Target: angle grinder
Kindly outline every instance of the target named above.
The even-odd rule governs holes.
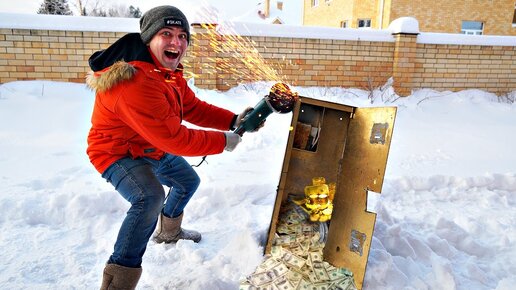
[[[292,92],[286,84],[282,83],[276,83],[271,88],[269,94],[259,101],[254,108],[250,112],[246,114],[239,126],[234,132],[241,136],[246,132],[251,132],[257,129],[260,124],[273,112],[280,113],[288,113],[292,111],[296,102],[299,98],[297,93]]]

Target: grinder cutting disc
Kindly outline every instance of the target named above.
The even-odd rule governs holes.
[[[288,113],[292,111],[295,104],[298,98],[298,94],[290,90],[289,86],[284,83],[277,83],[272,86],[270,92],[268,96],[268,101],[271,106],[276,112],[281,113]]]

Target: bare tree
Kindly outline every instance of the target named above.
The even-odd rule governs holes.
[[[86,15],[85,5],[83,5],[83,1],[81,0],[76,0],[76,4],[75,5],[77,8],[79,12],[79,15],[83,16],[87,16]]]

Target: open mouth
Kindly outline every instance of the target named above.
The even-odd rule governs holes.
[[[165,50],[165,55],[169,58],[175,59],[179,57],[179,52],[176,50]]]

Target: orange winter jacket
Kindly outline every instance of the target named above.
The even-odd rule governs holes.
[[[183,125],[183,120],[201,127],[223,130],[230,130],[236,115],[229,111],[201,101],[187,85],[182,73],[182,67],[175,71],[155,66],[157,62],[143,43],[132,44],[139,40],[139,34],[130,34],[127,40],[121,39],[122,43],[116,43],[112,46],[120,48],[130,47],[130,50],[139,50],[136,57],[131,53],[116,57],[103,51],[93,55],[90,59],[90,65],[94,70],[105,67],[88,75],[87,84],[97,92],[91,121],[92,125],[88,137],[87,153],[92,163],[101,174],[113,163],[121,158],[129,156],[133,158],[148,157],[155,159],[161,158],[165,152],[183,156],[201,156],[221,153],[225,146],[225,135],[222,131],[191,129]],[[119,60],[128,58],[136,60],[126,61]],[[92,59],[98,63],[92,65]]]

